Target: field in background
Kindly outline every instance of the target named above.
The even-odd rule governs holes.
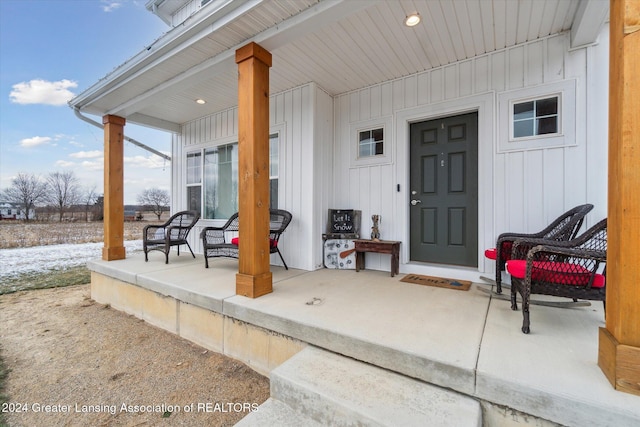
[[[104,235],[102,222],[31,222],[0,220],[0,249],[17,248],[62,244],[102,242]],[[144,221],[125,222],[124,240],[142,240],[142,229],[146,225],[158,222]]]
[[[44,222],[0,221],[0,295],[24,290],[60,287],[90,283],[90,273],[85,264],[85,258],[99,258],[104,234],[103,222]],[[159,222],[143,221],[125,222],[124,239],[129,254],[141,248],[142,231],[145,225]],[[52,245],[63,245],[49,248]]]

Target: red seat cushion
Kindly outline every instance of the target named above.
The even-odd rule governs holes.
[[[590,280],[591,272],[587,269],[579,265],[571,263],[538,261],[534,261],[533,265],[532,278],[533,281],[539,280],[554,283],[581,286],[586,286]],[[526,260],[511,260],[507,262],[507,271],[513,276],[520,279],[524,279],[526,275]],[[601,288],[605,286],[605,277],[601,274],[596,274],[593,282],[592,287],[597,288]]]
[[[497,254],[497,249],[495,248],[485,249],[485,257],[492,260],[496,260]]]
[[[272,248],[276,248],[278,242],[275,240],[270,238],[270,247]],[[239,245],[239,237],[235,237],[231,239],[231,243],[234,245]]]

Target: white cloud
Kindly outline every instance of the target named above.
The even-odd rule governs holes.
[[[39,79],[35,79],[30,81],[18,83],[12,86],[13,90],[9,93],[11,102],[24,105],[29,104],[40,104],[57,106],[66,105],[68,101],[76,95],[68,89],[77,87],[77,83],[73,81],[64,79],[59,81],[52,82]]]
[[[155,169],[160,168],[167,167],[165,160],[158,156],[154,155],[147,157],[140,155],[136,156],[130,157],[125,157],[124,160],[125,165],[130,165],[137,168],[142,168]]]
[[[95,150],[91,151],[82,151],[74,153],[69,154],[70,157],[75,158],[84,159],[91,158],[95,159],[103,156],[103,152],[99,150]]]
[[[59,160],[55,162],[56,166],[65,167],[70,167],[76,165],[74,164],[76,163],[63,160]]]
[[[23,147],[29,148],[48,144],[53,140],[49,137],[45,137],[35,136],[36,137],[22,139],[19,144]]]
[[[84,169],[91,170],[103,170],[104,166],[104,160],[102,159],[97,159],[99,160],[91,161],[84,161],[80,164]]]
[[[122,6],[122,2],[118,1],[104,0],[101,1],[103,11],[108,13],[121,7]]]

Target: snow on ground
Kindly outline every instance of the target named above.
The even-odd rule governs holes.
[[[67,268],[85,265],[91,259],[101,258],[104,243],[97,243],[67,244],[39,246],[25,248],[5,249],[0,249],[0,284],[22,274],[43,272],[49,270],[62,270]],[[142,251],[142,240],[126,240],[124,244],[127,254]]]

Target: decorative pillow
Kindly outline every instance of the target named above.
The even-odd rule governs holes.
[[[513,242],[511,241],[502,241],[502,247],[501,256],[504,261],[506,261],[510,259]],[[485,257],[489,259],[496,260],[497,254],[497,248],[491,248],[486,250],[485,251]]]
[[[496,260],[497,254],[497,249],[495,248],[485,249],[485,257],[492,260]]]
[[[579,286],[587,286],[591,277],[591,272],[584,267],[577,264],[559,262],[533,261],[532,281],[542,281],[560,284]],[[526,275],[526,260],[511,260],[507,262],[507,271],[513,276],[520,279],[524,279]],[[605,277],[601,274],[595,274],[592,287],[597,288],[601,288],[605,286]]]

